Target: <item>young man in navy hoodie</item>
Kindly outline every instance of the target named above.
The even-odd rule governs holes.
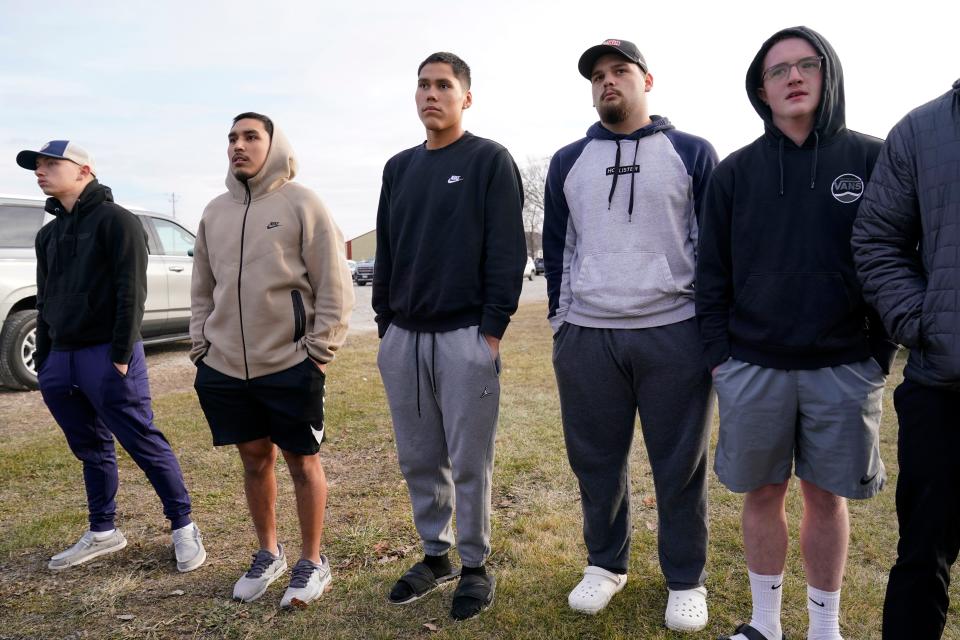
[[[493,601],[495,580],[483,564],[490,553],[490,508],[494,445],[499,405],[500,341],[518,304],[526,255],[521,213],[523,200],[520,173],[507,150],[495,142],[474,136],[462,128],[463,111],[471,106],[470,68],[454,53],[434,53],[420,64],[415,97],[418,114],[426,130],[426,142],[393,156],[385,165],[377,222],[377,247],[372,299],[381,339],[378,362],[393,420],[399,462],[408,488],[425,557],[397,580],[389,595],[389,603],[406,605],[458,576],[447,555],[453,541],[451,522],[455,501],[457,512],[457,546],[463,568],[450,611],[455,620],[473,617]]]
[[[744,545],[753,600],[752,621],[737,628],[732,640],[781,640],[780,608],[788,535],[784,503],[794,465],[803,496],[800,544],[808,584],[809,640],[839,640],[838,611],[849,533],[846,498],[867,499],[881,490],[886,477],[878,446],[882,391],[896,346],[889,341],[877,316],[864,302],[853,265],[850,237],[857,206],[881,146],[881,141],[845,128],[842,68],[833,49],[823,37],[804,26],[778,31],[763,44],[747,71],[746,88],[751,103],[765,123],[765,135],[723,160],[714,172],[707,196],[697,271],[697,313],[719,402],[720,432],[714,467],[719,478],[732,491],[745,493],[743,512]]]
[[[568,458],[580,486],[588,560],[583,579],[567,598],[571,609],[588,614],[597,614],[626,583],[630,548],[629,455],[638,413],[651,465],[659,508],[658,544],[660,563],[668,588],[665,625],[679,631],[697,631],[707,624],[705,569],[707,544],[706,487],[710,384],[694,316],[694,271],[700,204],[717,157],[708,141],[676,130],[666,118],[649,114],[645,97],[654,85],[645,60],[633,43],[612,39],[588,49],[579,60],[579,72],[591,82],[594,104],[600,117],[583,138],[556,152],[549,168],[545,192],[544,255],[549,301],[549,320],[555,333],[553,354]]]
[[[146,364],[140,332],[146,296],[147,244],[144,229],[137,217],[113,202],[112,190],[98,182],[94,160],[86,151],[71,141],[53,140],[37,151],[23,150],[16,157],[18,165],[34,172],[41,190],[47,195],[46,210],[56,218],[39,231],[36,238],[37,272],[37,366],[39,387],[46,405],[64,433],[71,451],[82,463],[89,515],[89,529],[75,545],[51,558],[47,568],[58,572],[124,548],[128,541],[116,526],[116,498],[119,482],[114,437],[148,477],[171,524],[178,570],[185,573],[201,566],[206,557],[199,530],[191,519],[191,503],[179,463],[169,444],[154,423]]]

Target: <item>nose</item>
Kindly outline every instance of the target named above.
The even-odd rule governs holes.
[[[788,82],[793,83],[804,80],[803,76],[800,72],[799,67],[796,63],[790,66],[788,77]]]

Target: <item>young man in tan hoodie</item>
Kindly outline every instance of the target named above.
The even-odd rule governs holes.
[[[323,397],[326,366],[344,341],[354,298],[341,232],[315,193],[293,181],[298,166],[287,139],[268,117],[250,112],[237,115],[228,136],[227,192],[211,201],[203,213],[196,239],[192,285],[191,357],[198,367],[195,386],[216,445],[236,445],[244,466],[244,489],[259,543],[252,565],[234,586],[233,598],[247,603],[258,598],[287,568],[286,554],[276,535],[275,506],[277,489],[274,468],[279,447],[293,479],[302,539],[301,555],[280,605],[284,607],[307,603],[319,597],[331,579],[329,563],[319,550],[328,487],[318,454],[323,435]]]

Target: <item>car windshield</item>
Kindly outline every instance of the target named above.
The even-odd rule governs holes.
[[[0,210],[0,248],[33,248],[36,235],[42,225],[43,211],[42,207],[32,207],[9,205],[1,205]]]

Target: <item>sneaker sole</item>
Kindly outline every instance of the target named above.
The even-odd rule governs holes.
[[[296,608],[304,608],[310,603],[320,598],[332,581],[332,574],[328,572],[326,579],[319,584],[319,587],[315,595],[305,600],[296,597],[292,598],[290,602],[286,604],[281,603],[281,608],[288,610]]]
[[[123,539],[121,543],[114,546],[101,549],[93,553],[78,560],[71,561],[66,564],[56,564],[51,560],[48,564],[48,569],[52,571],[60,571],[80,565],[97,558],[121,550],[127,546],[127,540]]]
[[[685,632],[696,632],[706,628],[707,622],[700,625],[685,625],[681,623],[675,623],[665,622],[665,626],[669,629],[674,631]]]
[[[177,568],[179,572],[184,573],[192,571],[200,567],[205,562],[207,555],[205,549],[202,549],[200,554],[197,555],[194,559],[187,563],[183,563],[177,562]]]
[[[247,598],[239,597],[235,595],[233,596],[233,600],[238,601],[243,603],[255,601],[263,595],[272,583],[278,579],[282,574],[286,572],[287,565],[285,560],[283,566],[275,572],[266,583],[261,590],[252,596]]]

